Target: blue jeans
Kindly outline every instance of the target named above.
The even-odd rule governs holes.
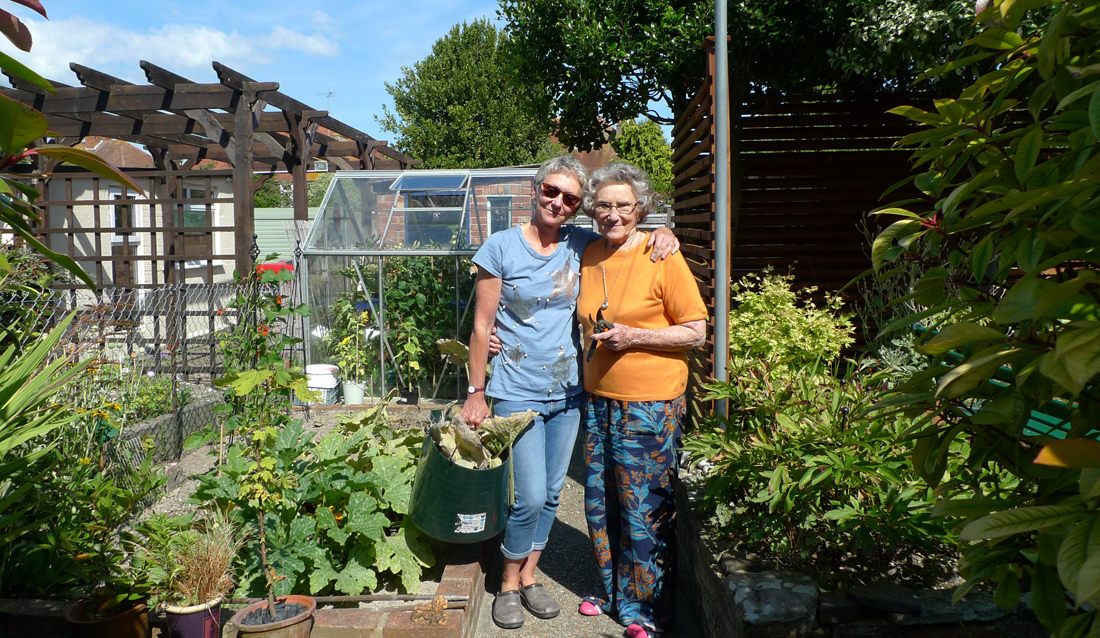
[[[530,409],[537,413],[535,420],[516,440],[512,449],[515,483],[515,502],[510,511],[502,545],[502,554],[508,559],[521,560],[536,550],[544,550],[557,511],[560,492],[563,486],[580,423],[583,393],[554,401],[495,401],[493,407],[494,416],[507,416]]]

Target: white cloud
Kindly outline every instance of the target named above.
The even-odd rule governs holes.
[[[267,43],[272,49],[280,48],[300,51],[321,56],[330,57],[336,55],[338,47],[335,42],[319,34],[307,35],[296,32],[281,26],[277,26],[273,30]]]
[[[199,81],[215,81],[210,63],[215,60],[244,69],[268,65],[277,62],[277,53],[290,49],[310,55],[333,56],[338,52],[338,44],[320,35],[304,35],[279,26],[267,34],[241,34],[237,31],[227,32],[201,25],[167,25],[142,32],[80,18],[51,21],[26,21],[35,40],[31,53],[22,53],[9,46],[0,47],[44,76],[64,82],[71,80],[68,64],[74,62],[137,82],[145,81],[137,62],[147,60],[172,71]]]

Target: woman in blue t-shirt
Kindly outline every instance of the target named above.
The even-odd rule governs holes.
[[[470,388],[461,414],[474,429],[491,413],[485,395],[494,398],[493,414],[509,415],[531,409],[539,415],[515,442],[512,452],[515,470],[515,502],[511,510],[502,545],[504,564],[501,588],[493,604],[493,622],[504,628],[522,627],[525,608],[538,618],[553,618],[561,608],[535,579],[535,570],[552,526],[581,416],[582,387],[577,359],[581,341],[574,315],[579,288],[580,259],[587,244],[601,236],[587,229],[565,224],[578,210],[588,171],[574,158],[566,155],[543,162],[534,179],[532,220],[505,231],[491,235],[473,259],[478,268],[474,325],[470,341]],[[666,227],[651,235],[653,260],[676,252],[680,244]],[[486,389],[485,376],[490,331],[496,325],[502,353],[494,358],[491,378]]]

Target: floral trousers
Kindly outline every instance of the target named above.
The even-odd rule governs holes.
[[[587,394],[584,415],[586,467],[585,504],[587,521],[600,579],[598,595],[588,599],[609,614],[616,614],[623,625],[636,623],[654,631],[671,627],[674,603],[675,555],[675,516],[674,487],[678,469],[677,454],[681,436],[681,424],[686,405],[684,395],[669,401],[620,401]]]

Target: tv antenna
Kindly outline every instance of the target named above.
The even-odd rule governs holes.
[[[330,101],[331,97],[335,95],[334,90],[330,89],[328,92],[319,94],[317,95],[326,96],[326,111],[330,110],[329,109]]]

